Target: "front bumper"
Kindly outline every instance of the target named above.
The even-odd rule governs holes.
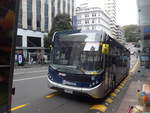
[[[89,95],[90,96],[93,98],[103,98],[105,96],[104,91],[104,86],[103,82],[96,86],[97,87],[89,88],[82,88],[70,86],[62,84],[57,83],[52,81],[48,78],[48,86],[49,88],[58,89],[68,90],[73,92],[77,92]]]

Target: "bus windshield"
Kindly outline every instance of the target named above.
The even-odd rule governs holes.
[[[101,47],[99,43],[99,42],[90,41],[92,42],[87,41],[88,42],[81,40],[83,37],[86,41],[85,37],[86,36],[76,36],[78,37],[73,37],[77,40],[70,40],[72,39],[65,40],[70,37],[67,37],[65,38],[55,42],[54,47],[51,52],[51,62],[50,66],[59,71],[64,72],[72,73],[77,74],[89,74],[94,73],[99,74],[103,69],[103,57],[100,51],[99,51]],[[80,41],[76,39],[79,38],[80,38]]]

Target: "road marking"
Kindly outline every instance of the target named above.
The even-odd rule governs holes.
[[[108,98],[104,101],[108,103],[112,103],[114,101],[110,98]]]
[[[32,71],[26,72],[14,73],[14,75],[27,74],[36,73],[45,72],[49,70],[43,70],[41,71]]]
[[[42,78],[46,78],[48,76],[44,75],[46,76],[41,76],[28,78],[18,79],[12,81],[15,82],[27,80],[37,79]]]
[[[114,93],[111,93],[110,96],[114,97],[118,96]]]
[[[16,111],[14,110],[20,109],[29,105],[30,104],[23,104],[25,105],[21,105],[13,108],[12,107],[10,111]]]
[[[95,105],[91,107],[90,110],[98,110],[102,112],[105,112],[107,109],[108,108],[104,105]]]
[[[115,92],[118,93],[121,91],[117,88],[116,90],[115,88]]]
[[[126,84],[127,81],[124,80],[122,83]]]
[[[125,84],[123,83],[120,84],[123,88]]]
[[[137,68],[139,64],[139,60],[138,60],[131,70],[130,71],[130,72],[134,72]]]
[[[46,96],[44,97],[46,98],[51,98],[60,94],[60,92],[54,92],[50,94]]]
[[[118,88],[120,89],[124,88],[123,87],[119,85]]]

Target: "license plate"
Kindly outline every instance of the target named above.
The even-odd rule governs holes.
[[[73,94],[73,91],[69,90],[64,90],[65,93]]]

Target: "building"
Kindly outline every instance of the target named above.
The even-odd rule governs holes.
[[[150,8],[150,0],[137,0],[138,12],[139,16],[138,21],[139,19],[139,23],[140,29],[139,29],[141,41],[141,46],[139,56],[140,54],[140,68],[138,72],[139,72],[139,75],[144,75],[145,78],[149,77],[150,69],[150,12],[149,14]]]
[[[125,32],[121,26],[117,25],[116,26],[116,40],[120,41],[119,42],[124,44],[126,41],[125,36]]]
[[[114,38],[117,36],[117,32],[116,23],[116,19],[117,7],[116,0],[104,0],[104,9],[107,13],[108,11],[109,16],[111,20],[111,24],[110,22],[111,26],[111,29],[112,33],[111,33]]]
[[[102,30],[108,33],[109,34],[111,34],[110,25],[110,21],[111,21],[107,13],[102,10],[101,8],[97,7],[88,7],[88,5],[86,4],[82,4],[79,8],[78,6],[76,10],[77,22],[78,22],[77,25],[78,27],[76,28],[83,30]]]
[[[139,16],[138,21],[139,19],[139,24],[140,28],[139,31],[141,35],[140,38],[141,36],[142,48],[144,50],[146,49],[150,51],[150,12],[149,14],[150,8],[150,1],[148,0],[137,0],[138,12]]]
[[[36,59],[36,57],[37,49],[39,53],[41,51],[44,49],[44,36],[48,34],[52,27],[52,22],[54,17],[58,14],[68,14],[72,18],[74,14],[74,0],[20,0],[19,18],[18,21],[18,29],[17,36],[18,34],[17,41],[17,45],[16,49],[20,51],[24,50],[23,51],[24,56],[29,60],[31,55],[35,56]]]

